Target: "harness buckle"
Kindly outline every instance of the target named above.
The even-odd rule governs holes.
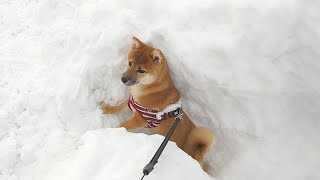
[[[179,116],[181,113],[182,115],[181,108],[179,108],[175,110],[164,114],[162,116],[162,120],[166,119],[166,116],[170,117],[168,118],[173,118]]]

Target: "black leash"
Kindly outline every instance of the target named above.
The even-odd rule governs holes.
[[[157,163],[160,156],[167,144],[175,129],[178,124],[182,119],[182,112],[181,112],[176,116],[175,121],[165,138],[156,152],[151,160],[143,169],[143,174],[144,174],[141,180],[147,175],[154,169],[154,165]]]

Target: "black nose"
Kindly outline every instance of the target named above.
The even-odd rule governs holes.
[[[123,83],[127,83],[128,82],[128,78],[124,76],[123,75],[121,79]]]

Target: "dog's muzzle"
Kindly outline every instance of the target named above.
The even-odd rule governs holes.
[[[125,75],[124,74],[121,78],[121,80],[125,85],[130,86],[134,85],[138,83],[138,81],[131,78]]]

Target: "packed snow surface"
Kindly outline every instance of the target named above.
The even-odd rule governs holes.
[[[251,179],[268,180],[273,179],[285,180],[320,179],[320,80],[320,0],[240,0],[236,1],[200,0],[178,1],[122,0],[0,0],[0,180],[43,180],[47,179],[114,180],[140,179],[144,165],[149,161],[163,139],[163,136],[129,132],[116,126],[130,116],[130,110],[116,115],[102,115],[98,105],[102,100],[113,105],[129,98],[128,88],[119,81],[127,62],[126,57],[129,50],[131,37],[135,36],[161,50],[167,58],[174,83],[181,93],[181,100],[184,110],[197,125],[209,127],[215,132],[217,142],[206,158],[210,165],[209,176],[203,172],[198,163],[170,142],[152,173],[145,180],[183,179],[197,179],[246,180]]]

